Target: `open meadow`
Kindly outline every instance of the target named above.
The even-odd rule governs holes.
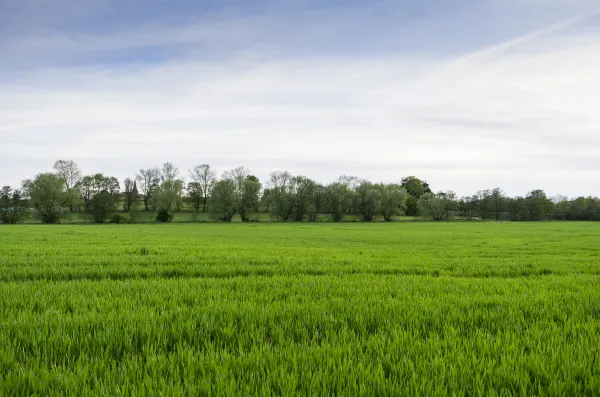
[[[600,391],[600,223],[468,223],[397,222],[393,223],[253,224],[77,225],[21,225],[0,228],[0,396],[102,395],[113,396],[181,395],[321,395],[440,396],[449,395],[554,396],[597,395]]]

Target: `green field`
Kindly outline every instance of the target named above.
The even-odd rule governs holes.
[[[386,224],[188,224],[103,226],[81,225],[28,225],[0,227],[0,396],[101,395],[109,396],[198,395],[336,395],[425,396],[442,395],[595,396],[600,392],[600,223],[421,223],[403,222]]]

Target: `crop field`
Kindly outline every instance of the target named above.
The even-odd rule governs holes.
[[[203,395],[272,396],[312,395],[455,396],[597,396],[600,392],[600,223],[425,223],[402,222],[386,224],[173,224],[169,225],[59,226],[28,225],[0,227],[0,396],[104,395],[109,396],[199,396]]]

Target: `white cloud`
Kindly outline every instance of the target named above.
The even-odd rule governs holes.
[[[511,194],[524,194],[532,188],[543,188],[552,194],[600,194],[600,188],[592,183],[600,177],[600,164],[596,160],[600,146],[598,101],[600,89],[600,55],[596,51],[600,33],[572,34],[568,29],[584,19],[540,29],[468,56],[426,56],[415,53],[361,58],[336,55],[287,58],[241,57],[209,62],[196,59],[178,59],[159,65],[39,70],[28,75],[25,82],[0,85],[0,166],[3,170],[1,183],[18,184],[21,179],[48,169],[57,158],[75,159],[88,173],[101,171],[121,178],[132,175],[139,169],[172,160],[184,171],[197,163],[210,162],[222,170],[244,164],[264,179],[273,169],[288,169],[326,182],[346,173],[377,180],[395,181],[412,173],[427,179],[435,189],[455,189],[460,195],[499,185]],[[116,44],[114,36],[94,43]]]

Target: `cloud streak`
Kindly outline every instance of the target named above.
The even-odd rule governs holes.
[[[484,9],[465,1],[464,8],[399,8],[386,1],[372,7],[296,4],[300,14],[291,17],[289,11],[264,2],[260,12],[211,10],[206,24],[174,23],[154,18],[115,33],[100,33],[102,26],[75,34],[72,29],[56,28],[45,38],[33,33],[0,44],[38,65],[9,73],[0,82],[0,166],[3,170],[1,183],[18,184],[20,180],[48,169],[57,158],[75,159],[87,173],[103,172],[123,178],[134,175],[138,169],[173,160],[183,171],[199,163],[210,162],[221,171],[244,164],[264,179],[274,169],[287,169],[327,182],[344,173],[377,180],[394,181],[412,173],[427,179],[435,189],[456,189],[460,195],[499,185],[511,194],[525,194],[529,189],[544,188],[551,194],[599,194],[600,190],[589,182],[600,177],[600,164],[593,161],[600,148],[598,103],[600,58],[596,50],[600,31],[576,29],[593,21],[593,4],[580,1],[569,10],[568,2],[554,1],[552,11],[544,12],[541,5],[527,9],[490,0]],[[458,32],[465,44],[434,44],[448,28],[481,19],[498,24],[488,39],[474,37],[483,30],[480,23]],[[354,50],[349,49],[353,36],[342,46],[339,39],[362,21],[368,28],[356,28],[366,35]],[[140,53],[130,61],[110,59],[113,53],[139,47],[149,47],[153,57]],[[301,25],[315,28],[306,36],[285,29],[286,21],[293,29]],[[534,26],[524,26],[526,18],[508,19],[516,11],[522,16],[537,15]],[[407,44],[406,33],[417,32],[421,41]],[[85,53],[95,54],[101,61],[81,62]],[[387,9],[393,20],[402,22],[397,29],[385,18]],[[375,51],[364,45],[381,39]],[[98,2],[95,9],[110,8],[107,2]],[[430,26],[438,26],[429,37],[424,34]],[[180,53],[182,43],[190,46]],[[381,21],[381,32],[374,28]]]

